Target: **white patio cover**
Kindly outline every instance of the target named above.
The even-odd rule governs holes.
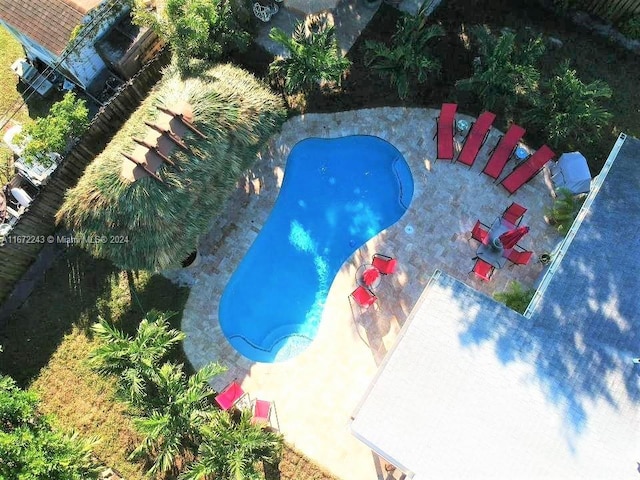
[[[551,167],[552,180],[556,190],[560,188],[566,188],[574,194],[588,193],[590,190],[591,176],[587,162],[584,156],[579,152],[569,152],[562,155],[556,164]]]
[[[633,402],[624,396],[624,387],[616,388],[615,407],[601,398],[593,399],[586,411],[587,423],[579,432],[573,429],[564,404],[555,404],[537,377],[535,363],[518,361],[504,362],[492,341],[477,344],[468,340],[470,322],[480,327],[481,333],[491,336],[494,315],[507,315],[515,324],[530,321],[442,273],[425,291],[405,324],[394,348],[389,352],[352,418],[351,432],[374,451],[406,473],[413,480],[442,479],[506,480],[587,479],[591,480],[637,478],[640,445],[639,414]],[[610,381],[621,384],[625,380],[612,373]],[[549,329],[549,344],[560,335]]]

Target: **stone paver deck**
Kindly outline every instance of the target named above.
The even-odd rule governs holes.
[[[435,161],[434,120],[439,111],[425,109],[382,108],[329,114],[304,115],[288,120],[280,134],[273,138],[230,200],[223,215],[215,220],[209,233],[201,240],[198,263],[180,274],[193,284],[184,313],[182,328],[186,333],[185,352],[196,368],[215,360],[229,367],[228,373],[214,380],[214,387],[220,389],[235,377],[252,396],[275,401],[281,430],[288,441],[325,468],[344,480],[386,478],[379,459],[349,432],[349,420],[358,402],[435,269],[439,269],[487,294],[503,289],[509,281],[516,279],[531,288],[544,267],[539,263],[497,270],[491,282],[485,283],[470,277],[476,243],[469,236],[476,218],[490,224],[513,200],[529,208],[524,221],[532,230],[520,243],[537,254],[552,250],[560,238],[543,220],[543,208],[551,204],[550,192],[541,174],[509,198],[505,190],[480,172],[500,132],[493,130],[472,169],[445,161]],[[296,358],[277,364],[258,364],[241,357],[228,343],[220,330],[217,317],[218,304],[227,282],[260,230],[277,197],[289,151],[298,141],[310,137],[330,138],[356,134],[375,135],[388,141],[401,151],[411,168],[415,184],[414,195],[410,208],[399,222],[369,241],[342,266],[330,289],[317,338],[308,349]],[[355,270],[364,262],[368,262],[376,251],[399,258],[398,273],[384,279],[378,291],[380,308],[363,313],[352,311],[347,296],[355,287]]]

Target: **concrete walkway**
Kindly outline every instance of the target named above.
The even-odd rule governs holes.
[[[487,294],[504,289],[508,281],[517,280],[531,288],[544,267],[534,261],[539,253],[551,250],[561,238],[543,221],[543,208],[551,204],[550,192],[541,174],[510,198],[504,189],[479,173],[500,132],[493,130],[473,169],[443,161],[435,162],[434,120],[439,111],[425,109],[382,108],[329,114],[304,115],[289,120],[262,152],[259,159],[227,204],[224,214],[215,220],[209,233],[202,239],[197,264],[177,274],[191,285],[191,293],[184,312],[182,327],[187,335],[184,345],[186,354],[196,368],[215,360],[229,367],[228,373],[214,380],[214,387],[219,390],[235,377],[252,396],[275,401],[281,429],[288,441],[319,464],[344,480],[388,479],[379,459],[349,432],[350,417],[382,360],[435,269],[440,269]],[[344,264],[331,286],[318,335],[312,345],[298,357],[279,364],[255,364],[237,354],[221,333],[217,318],[218,304],[227,282],[260,230],[273,206],[281,184],[289,151],[298,141],[310,137],[330,138],[355,134],[375,135],[387,140],[402,152],[413,172],[415,191],[411,206],[400,221],[369,241]],[[523,220],[532,230],[520,244],[536,253],[531,265],[499,269],[490,283],[484,283],[468,276],[477,244],[470,239],[470,231],[477,218],[490,224],[512,201],[516,201],[529,209]],[[384,281],[378,291],[379,309],[362,314],[351,310],[347,296],[355,287],[354,273],[360,264],[368,262],[375,251],[395,256],[400,262],[399,271]]]

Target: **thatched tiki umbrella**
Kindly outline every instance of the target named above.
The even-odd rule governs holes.
[[[101,154],[89,166],[77,186],[67,192],[65,201],[57,214],[57,220],[73,231],[80,244],[95,256],[111,259],[119,268],[160,270],[179,266],[181,260],[194,250],[198,236],[205,231],[242,174],[254,161],[257,153],[270,136],[277,132],[285,118],[285,111],[281,100],[249,73],[230,65],[218,65],[206,71],[197,78],[181,79],[175,70],[168,71],[160,83],[125,124]]]

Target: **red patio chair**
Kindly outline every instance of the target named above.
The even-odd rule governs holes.
[[[518,189],[537,175],[548,161],[552,160],[555,154],[548,145],[543,145],[527,160],[518,166],[499,183],[511,194],[515,193]]]
[[[457,108],[457,104],[443,103],[441,108],[440,115],[436,121],[437,151],[437,159],[448,160],[453,160],[454,154],[454,127],[455,115]]]
[[[275,403],[264,400],[255,399],[252,409],[252,417],[251,422],[254,424],[266,424],[274,428],[272,421],[272,417],[275,418],[275,428],[279,430],[279,422],[275,405]]]
[[[481,259],[477,258],[475,263],[473,269],[470,273],[473,273],[481,279],[488,282],[491,278],[495,270],[495,267]]]
[[[227,411],[233,407],[242,399],[247,395],[245,391],[242,388],[240,384],[233,380],[228,386],[224,388],[222,392],[218,394],[215,398],[215,400],[218,404],[222,410]]]
[[[515,265],[526,265],[530,262],[533,252],[522,249],[520,249],[518,245],[509,252],[507,256],[507,260],[508,260]]]
[[[366,310],[369,307],[375,304],[378,298],[371,290],[362,286],[358,286],[350,295],[349,298],[354,300],[362,310]]]
[[[486,140],[488,136],[493,122],[496,116],[493,112],[483,112],[473,124],[471,130],[467,136],[463,147],[458,157],[457,161],[471,167],[475,161],[479,151]]]
[[[526,132],[526,130],[518,125],[512,124],[506,133],[499,141],[494,148],[489,159],[482,172],[486,174],[495,180],[499,178],[505,166],[517,145]]]
[[[397,265],[397,259],[381,254],[377,253],[372,256],[372,264],[382,275],[386,275],[394,273],[396,269]]]
[[[512,202],[510,206],[502,213],[502,218],[515,226],[518,226],[527,210],[527,208],[520,205],[514,202]]]
[[[489,232],[490,227],[477,220],[477,221],[473,228],[471,232],[471,237],[481,243],[485,243],[486,239],[488,238]]]

